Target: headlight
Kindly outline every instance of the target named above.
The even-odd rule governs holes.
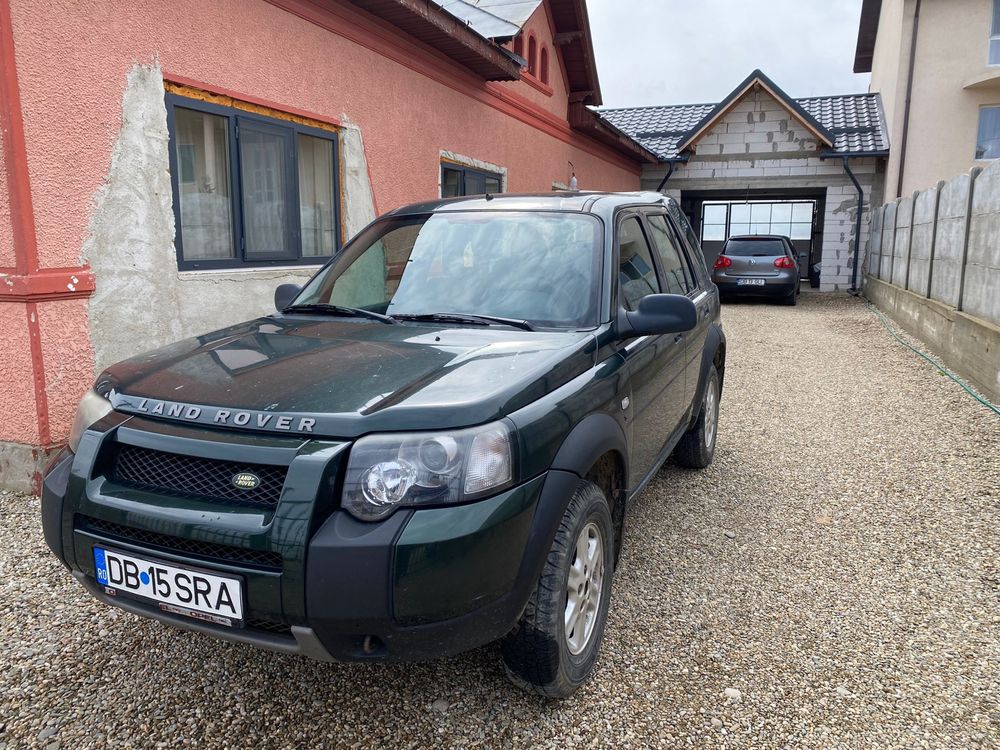
[[[496,422],[485,426],[445,433],[413,433],[374,435],[360,439],[352,449],[347,470],[343,496],[343,507],[360,520],[373,521],[389,516],[397,507],[452,504],[474,499],[512,484],[514,479],[512,432],[505,422]]]
[[[84,395],[78,408],[70,434],[68,444],[70,450],[76,453],[84,431],[113,410],[109,401],[91,388]]]

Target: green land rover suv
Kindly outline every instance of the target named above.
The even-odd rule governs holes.
[[[588,678],[598,657],[628,505],[670,455],[681,466],[704,467],[713,459],[725,359],[718,295],[691,230],[676,204],[658,194],[555,193],[472,197],[407,206],[375,220],[302,287],[283,285],[274,293],[277,313],[167,346],[109,367],[82,399],[69,442],[44,476],[42,519],[46,543],[91,595],[127,611],[216,637],[323,660],[419,660],[451,655],[501,638],[506,671],[518,685],[552,697],[568,696]]]

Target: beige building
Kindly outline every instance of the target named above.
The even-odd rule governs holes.
[[[1000,0],[864,0],[857,44],[854,72],[872,72],[870,91],[881,94],[891,147],[885,182],[885,201],[908,195],[1000,157]]]

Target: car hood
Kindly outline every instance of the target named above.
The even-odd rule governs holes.
[[[153,418],[256,431],[351,437],[374,431],[454,428],[488,422],[526,405],[595,365],[596,339],[590,332],[531,332],[501,327],[479,328],[408,324],[392,325],[357,319],[278,316],[254,320],[149,352],[108,368],[98,380],[98,388],[106,392],[117,410]]]

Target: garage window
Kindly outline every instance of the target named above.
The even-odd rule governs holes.
[[[339,204],[336,133],[168,94],[167,101],[178,267],[187,270],[323,263],[339,246]]]
[[[707,202],[703,204],[702,225],[702,241],[722,241],[733,235],[752,234],[777,234],[796,239],[806,240],[811,239],[815,201],[757,201],[753,202]]]

